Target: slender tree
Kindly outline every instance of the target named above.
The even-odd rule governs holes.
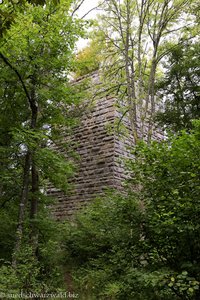
[[[173,40],[173,46],[184,37],[183,28],[192,26],[193,23],[189,17],[191,12],[187,8],[190,2],[186,0],[176,1],[163,0],[161,1],[154,0],[150,1],[141,0],[137,1],[128,0],[122,1],[112,0],[106,2],[104,9],[105,13],[100,17],[99,25],[100,35],[104,40],[104,47],[103,51],[105,56],[104,69],[107,75],[110,91],[117,93],[126,103],[126,107],[124,114],[128,113],[134,139],[134,143],[141,139],[151,140],[153,128],[153,118],[155,114],[157,103],[155,85],[157,77],[162,70],[159,66],[161,61],[170,49],[165,47]]]
[[[28,213],[30,222],[30,237],[34,252],[37,246],[37,221],[38,209],[41,205],[41,187],[46,179],[59,186],[65,186],[67,174],[72,173],[72,163],[62,160],[62,155],[45,146],[56,140],[56,134],[60,126],[69,127],[74,118],[68,112],[70,106],[78,100],[74,94],[69,97],[70,91],[68,75],[73,58],[74,43],[83,32],[80,28],[84,23],[71,16],[71,5],[73,1],[61,1],[59,4],[48,0],[44,6],[23,2],[23,11],[20,6],[12,6],[13,11],[11,22],[5,28],[1,42],[0,56],[1,80],[1,100],[2,106],[10,115],[11,122],[4,123],[5,118],[1,119],[5,138],[9,135],[8,145],[2,139],[2,146],[4,150],[9,146],[13,146],[13,151],[7,159],[10,167],[14,166],[11,160],[13,153],[16,160],[22,164],[21,183],[21,195],[19,201],[19,215],[13,261],[13,265],[16,266],[17,258],[23,239],[23,230],[25,218]],[[10,1],[4,1],[1,7],[1,14],[10,15]]]

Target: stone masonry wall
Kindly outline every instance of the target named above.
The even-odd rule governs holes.
[[[127,118],[123,121],[128,132],[128,137],[121,135],[109,129],[113,127],[116,119],[120,117],[120,113],[116,110],[116,98],[107,96],[96,100],[95,105],[82,117],[80,125],[73,131],[72,141],[77,145],[75,148],[80,158],[77,172],[71,181],[73,185],[72,191],[67,195],[58,190],[53,187],[49,187],[48,194],[56,198],[56,203],[52,211],[57,219],[64,219],[71,216],[78,209],[79,209],[93,199],[98,195],[104,194],[105,190],[109,188],[113,188],[119,190],[123,190],[123,183],[127,176],[124,167],[123,159],[131,156],[131,154],[127,147],[131,148],[133,139],[128,122]],[[91,77],[93,83],[97,84],[99,80],[96,72]]]
[[[105,97],[97,100],[95,104],[87,114],[83,115],[80,125],[73,131],[73,142],[78,145],[75,149],[80,156],[77,174],[72,178],[73,188],[69,195],[66,195],[53,187],[49,187],[48,194],[56,198],[57,202],[53,210],[56,218],[64,218],[73,214],[73,212],[83,206],[91,200],[95,198],[96,195],[103,194],[106,188],[112,188],[116,187],[114,172],[116,172],[115,167],[114,155],[115,147],[115,138],[114,133],[108,133],[108,127],[114,123],[115,117],[115,99],[111,97]],[[98,74],[93,74],[93,82],[97,79]]]

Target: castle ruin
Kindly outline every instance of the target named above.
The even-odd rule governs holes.
[[[107,189],[123,190],[123,183],[127,176],[124,166],[124,158],[130,157],[130,150],[133,145],[133,138],[127,118],[123,118],[123,123],[128,131],[128,135],[123,136],[114,130],[110,130],[109,128],[114,128],[116,122],[122,116],[116,105],[116,98],[111,96],[102,96],[97,99],[89,112],[83,114],[80,124],[75,129],[73,132],[73,142],[77,145],[75,149],[79,155],[80,159],[79,158],[78,170],[72,180],[73,187],[69,194],[65,194],[59,190],[53,187],[49,187],[48,194],[56,199],[56,203],[53,209],[55,217],[58,219],[64,219],[73,215],[74,212],[82,207],[99,195],[103,195]],[[93,73],[91,76],[91,83],[96,85],[99,80],[98,73]],[[157,139],[161,139],[163,134],[157,133]]]

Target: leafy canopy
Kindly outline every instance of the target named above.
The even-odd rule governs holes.
[[[192,119],[200,119],[200,89],[199,85],[200,75],[199,63],[200,55],[200,46],[199,41],[186,41],[178,46],[171,50],[164,64],[164,67],[166,71],[162,79],[158,84],[157,89],[164,101],[164,111],[157,114],[157,120],[167,128],[176,131],[183,129],[187,129],[190,130],[192,126]]]

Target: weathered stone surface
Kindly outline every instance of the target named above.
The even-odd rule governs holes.
[[[120,112],[117,111],[116,104],[116,99],[113,97],[104,97],[98,99],[93,107],[83,115],[80,125],[75,129],[71,138],[75,146],[74,147],[80,157],[77,173],[72,180],[73,187],[68,196],[53,187],[49,187],[48,194],[56,198],[56,203],[53,209],[53,212],[56,218],[63,219],[72,215],[75,211],[88,203],[98,195],[103,194],[107,188],[112,188],[122,190],[123,188],[123,182],[127,177],[123,160],[131,156],[130,149],[133,145],[133,139],[129,125],[128,118],[124,118],[123,122],[127,131],[127,135],[121,135],[114,131],[108,129],[114,127],[117,118],[120,118]],[[92,79],[95,84],[98,84],[98,74],[93,74]],[[162,138],[163,134],[159,133],[156,139]]]

